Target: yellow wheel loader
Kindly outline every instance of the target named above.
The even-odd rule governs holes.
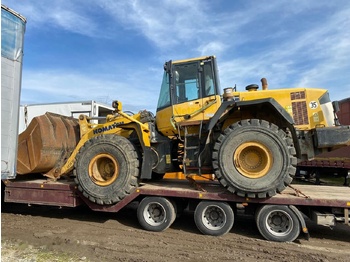
[[[79,190],[93,202],[103,205],[117,203],[130,193],[139,183],[141,179],[161,178],[166,172],[183,172],[186,176],[208,174],[214,174],[217,179],[227,190],[240,196],[252,198],[266,198],[284,190],[292,181],[298,160],[310,159],[319,153],[350,144],[350,127],[338,125],[336,116],[337,104],[331,103],[327,90],[303,88],[280,89],[268,90],[266,79],[262,79],[262,90],[256,85],[248,85],[245,92],[237,92],[235,88],[225,88],[221,97],[216,59],[214,56],[166,62],[155,118],[151,112],[143,111],[133,115],[122,111],[122,103],[117,101],[113,102],[114,112],[107,117],[104,124],[94,124],[89,117],[83,115],[77,120],[48,113],[35,119],[19,138],[18,174],[41,173],[57,180],[61,175],[73,174]]]

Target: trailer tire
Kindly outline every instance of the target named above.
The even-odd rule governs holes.
[[[139,223],[144,229],[149,231],[160,232],[165,230],[170,227],[175,220],[176,216],[176,209],[174,205],[175,202],[169,200],[169,199],[162,197],[145,197],[140,203],[137,210],[137,216]]]
[[[299,219],[296,215],[288,206],[282,205],[264,205],[257,210],[256,215],[256,223],[259,231],[264,238],[270,241],[283,242],[291,242],[295,240],[299,236],[301,228]]]
[[[200,232],[206,235],[219,236],[226,234],[230,231],[234,223],[234,213],[232,209],[229,204],[225,202],[207,201],[201,201],[197,206],[194,213],[194,217],[195,223]]]
[[[110,204],[114,204],[118,202],[133,191],[138,185],[139,181],[139,159],[134,145],[124,137],[112,134],[114,135],[102,135],[94,137],[87,141],[82,147],[76,157],[74,173],[76,182],[78,186],[78,190],[82,192],[84,196],[93,202],[101,205]]]
[[[291,183],[296,170],[295,166],[297,161],[295,156],[296,152],[291,138],[282,130],[275,125],[264,120],[254,119],[249,119],[238,122],[228,127],[224,131],[218,138],[213,150],[213,166],[215,174],[221,184],[231,192],[243,197],[258,198],[263,198],[270,197],[283,190]]]

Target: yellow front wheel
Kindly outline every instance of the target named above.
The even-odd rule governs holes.
[[[81,148],[76,158],[74,169],[75,181],[78,186],[78,190],[91,201],[101,205],[114,204],[120,201],[137,187],[139,182],[139,173],[140,163],[136,147],[127,139],[118,135],[99,135],[88,140]]]
[[[92,180],[98,185],[103,186],[107,186],[111,184],[117,179],[119,172],[119,165],[117,161],[112,155],[105,153],[101,154],[99,154],[93,157],[90,162],[89,167],[89,174]]]

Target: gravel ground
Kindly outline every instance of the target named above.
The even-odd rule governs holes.
[[[11,204],[2,208],[1,224],[2,246],[1,253],[3,261],[147,261],[253,261],[286,261],[290,262],[299,261],[349,261],[350,253],[350,227],[343,225],[338,226],[333,229],[316,225],[309,221],[308,225],[311,236],[309,242],[301,237],[292,243],[277,243],[264,240],[260,235],[252,218],[246,217],[238,217],[231,232],[221,237],[214,237],[201,235],[194,224],[192,213],[186,213],[175,221],[171,227],[164,232],[149,232],[141,229],[137,221],[135,208],[126,208],[115,214],[94,212],[85,208],[67,209],[34,206],[30,207],[19,204]]]

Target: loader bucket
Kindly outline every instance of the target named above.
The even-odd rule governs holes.
[[[55,178],[59,177],[60,173],[56,174],[52,171],[61,167],[74,149],[78,143],[80,138],[78,120],[73,118],[47,112],[45,115],[40,116],[33,118],[26,130],[19,135],[18,142],[17,173],[21,175],[32,173],[43,173],[44,176]]]

